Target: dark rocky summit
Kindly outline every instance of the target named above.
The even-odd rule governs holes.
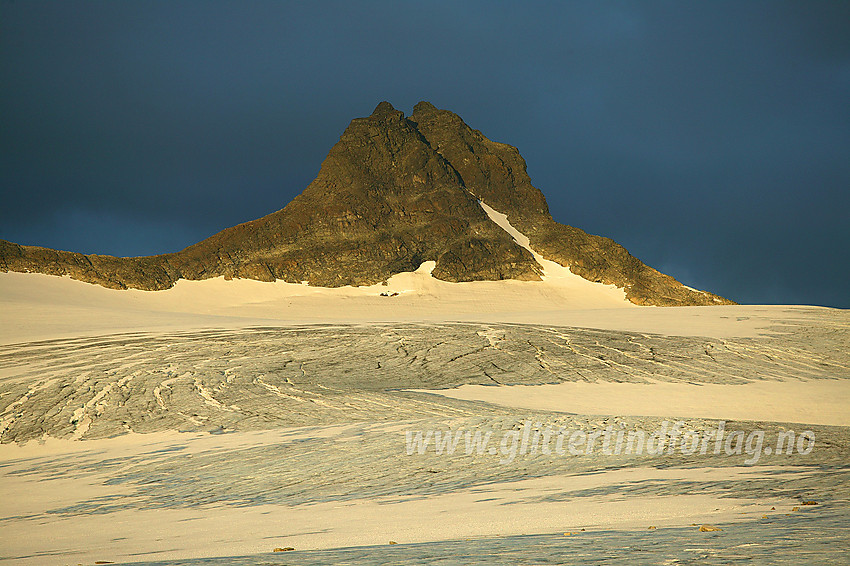
[[[383,101],[369,117],[353,119],[325,160],[316,179],[281,211],[226,229],[177,253],[131,258],[80,254],[0,241],[0,271],[35,272],[64,276],[113,288],[168,289],[180,278],[195,280],[221,276],[308,283],[318,286],[368,285],[382,282],[397,273],[415,270],[423,261],[435,261],[434,277],[451,282],[506,279],[539,280],[542,269],[533,256],[486,216],[478,199],[507,215],[510,222],[530,238],[533,249],[589,280],[623,287],[632,303],[650,305],[700,305],[732,303],[713,294],[688,289],[675,280],[643,264],[615,242],[553,221],[542,193],[531,185],[524,160],[515,147],[491,141],[468,126],[455,114],[420,101],[409,118]]]

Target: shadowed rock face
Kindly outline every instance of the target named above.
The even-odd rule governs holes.
[[[434,277],[451,282],[506,279],[539,280],[541,268],[530,253],[486,217],[477,199],[508,215],[509,221],[529,238],[534,249],[586,279],[625,288],[628,299],[638,304],[667,305],[730,304],[726,300],[711,294],[691,290],[639,261],[614,242],[553,221],[542,193],[531,185],[523,159],[515,147],[491,141],[465,124],[457,115],[421,101],[409,119],[383,101],[369,117],[354,119],[327,156],[316,179],[283,209],[256,220],[232,227],[174,254],[132,258],[90,255],[20,245],[0,240],[0,270],[63,275],[112,288],[168,289],[180,278],[195,280],[221,276],[308,283],[318,286],[368,285],[382,282],[397,273],[415,270],[423,261],[435,261]]]

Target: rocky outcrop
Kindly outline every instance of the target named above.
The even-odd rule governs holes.
[[[478,203],[479,198],[508,217],[511,223],[530,238],[533,249],[587,279],[624,287],[628,298],[638,304],[674,305],[730,303],[721,297],[690,289],[640,262],[615,242],[553,221],[542,193],[531,185],[523,159],[515,147],[491,141],[468,126],[455,114],[421,101],[409,118],[383,101],[369,117],[354,119],[325,159],[316,179],[283,209],[256,220],[234,226],[177,253],[135,258],[88,255],[20,245],[0,240],[0,270],[63,275],[112,288],[167,289],[180,278],[196,280],[219,276],[297,282],[329,287],[376,284],[400,272],[415,270],[423,261],[435,261],[434,277],[451,282],[506,279],[539,280],[542,269],[532,255],[489,219]]]
[[[611,239],[588,234],[580,229],[555,222],[549,213],[545,197],[532,184],[526,170],[526,163],[515,147],[489,140],[480,132],[469,127],[454,113],[436,108],[428,102],[420,102],[415,108],[411,118],[436,151],[457,170],[468,190],[493,208],[507,215],[510,223],[529,238],[532,247],[547,259],[554,260],[587,280],[624,287],[628,299],[637,304],[658,306],[729,304],[734,303],[714,294],[694,290],[644,264]]]

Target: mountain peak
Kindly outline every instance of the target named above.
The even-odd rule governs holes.
[[[370,117],[377,118],[383,118],[391,115],[395,116],[401,114],[403,117],[403,113],[395,109],[390,102],[386,101],[381,101],[376,107],[372,113]]]
[[[64,252],[0,241],[0,270],[37,272],[62,275],[115,288],[166,289],[180,279],[203,279],[220,276],[308,283],[318,286],[369,285],[379,283],[398,273],[414,271],[424,262],[434,262],[433,277],[451,282],[511,279],[540,280],[543,269],[534,254],[547,262],[553,261],[589,281],[621,287],[628,299],[637,304],[674,305],[729,303],[724,298],[691,289],[643,264],[614,242],[553,221],[542,193],[531,184],[524,161],[515,147],[487,139],[480,131],[472,129],[456,114],[423,101],[417,104],[409,120],[385,100],[366,119],[354,119],[325,159],[315,180],[283,209],[256,220],[227,229],[180,252],[158,256],[121,258]],[[485,212],[479,201],[506,216],[506,221],[529,241],[522,245]]]
[[[427,101],[423,101],[418,102],[414,107],[413,112],[414,115],[420,114],[419,115],[431,113],[436,112],[438,109],[434,105]]]

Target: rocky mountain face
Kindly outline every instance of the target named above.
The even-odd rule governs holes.
[[[588,280],[620,286],[633,303],[648,305],[699,305],[732,303],[713,294],[693,290],[643,264],[615,242],[553,221],[542,193],[531,185],[524,160],[515,147],[491,141],[468,126],[455,114],[420,101],[409,118],[383,101],[369,117],[354,119],[325,159],[316,179],[283,209],[251,222],[234,226],[177,253],[131,258],[80,254],[0,241],[0,271],[35,272],[62,275],[112,288],[169,289],[179,278],[195,280],[220,276],[307,283],[317,286],[369,285],[382,282],[397,273],[415,270],[423,261],[436,261],[433,277],[452,282],[508,279],[539,280],[542,270],[536,259],[490,219],[478,203],[479,199],[507,216],[512,225],[529,237],[533,249]]]

